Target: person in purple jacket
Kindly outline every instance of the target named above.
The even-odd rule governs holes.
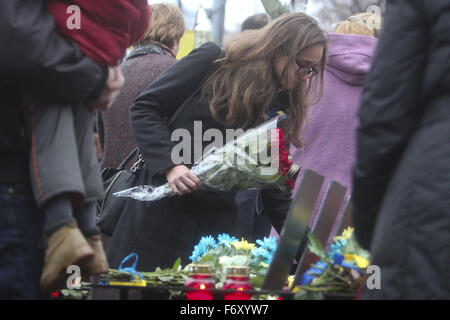
[[[377,43],[376,30],[370,26],[359,15],[351,17],[337,26],[335,32],[353,32],[353,34],[335,33],[329,35],[330,41],[330,49],[325,73],[323,97],[319,103],[309,108],[306,123],[300,135],[304,144],[302,150],[291,146],[290,153],[293,157],[292,161],[302,166],[302,170],[298,176],[293,194],[295,195],[304,169],[308,168],[324,176],[325,180],[310,219],[309,227],[313,226],[328,186],[333,180],[348,188],[348,195],[351,191],[351,170],[354,162],[357,119],[357,112],[365,78],[371,66],[373,54]],[[343,205],[339,214],[343,214]]]

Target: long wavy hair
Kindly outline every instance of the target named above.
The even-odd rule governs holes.
[[[301,147],[302,143],[298,135],[303,125],[307,106],[317,103],[322,93],[323,87],[323,72],[326,64],[328,37],[314,18],[302,13],[287,13],[274,20],[260,30],[248,30],[227,41],[225,48],[226,55],[216,61],[217,69],[207,80],[203,88],[203,94],[209,96],[211,113],[214,119],[225,126],[246,129],[263,121],[266,113],[276,103],[278,94],[283,90],[281,81],[289,68],[295,65],[296,57],[305,49],[311,46],[318,45],[323,46],[323,57],[318,67],[319,75],[312,79],[305,82],[300,81],[299,85],[295,88],[287,91],[288,98],[287,107],[288,123],[285,129],[288,138],[296,147]],[[288,57],[281,79],[277,75],[273,62],[280,57]]]

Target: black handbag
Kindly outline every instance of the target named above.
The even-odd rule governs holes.
[[[141,184],[145,184],[142,173],[144,169],[144,162],[141,155],[139,155],[139,149],[135,148],[123,161],[118,168],[113,168],[109,167],[104,169],[101,174],[102,180],[104,184],[105,192],[102,201],[98,203],[98,217],[97,224],[101,231],[108,236],[112,236],[113,233],[128,198],[119,197],[115,197],[112,195],[116,192],[136,186]],[[138,160],[129,170],[125,169],[130,161],[135,158],[138,154]]]

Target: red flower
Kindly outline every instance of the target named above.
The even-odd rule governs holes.
[[[290,170],[292,166],[293,162],[289,160],[289,154],[284,142],[284,133],[282,129],[281,128],[277,128],[275,133],[273,131],[271,137],[272,144],[273,148],[275,143],[276,142],[275,137],[277,137],[278,147],[279,153],[278,151],[279,159],[279,172],[282,176],[286,176],[286,175]],[[292,179],[288,179],[288,180],[285,185],[291,188],[294,188],[295,183]]]
[[[293,189],[295,188],[295,183],[293,179],[289,179],[286,183],[285,185],[290,188]]]

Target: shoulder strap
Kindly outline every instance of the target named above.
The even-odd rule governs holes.
[[[119,165],[118,170],[123,170],[134,156],[139,153],[139,149],[137,146]]]

